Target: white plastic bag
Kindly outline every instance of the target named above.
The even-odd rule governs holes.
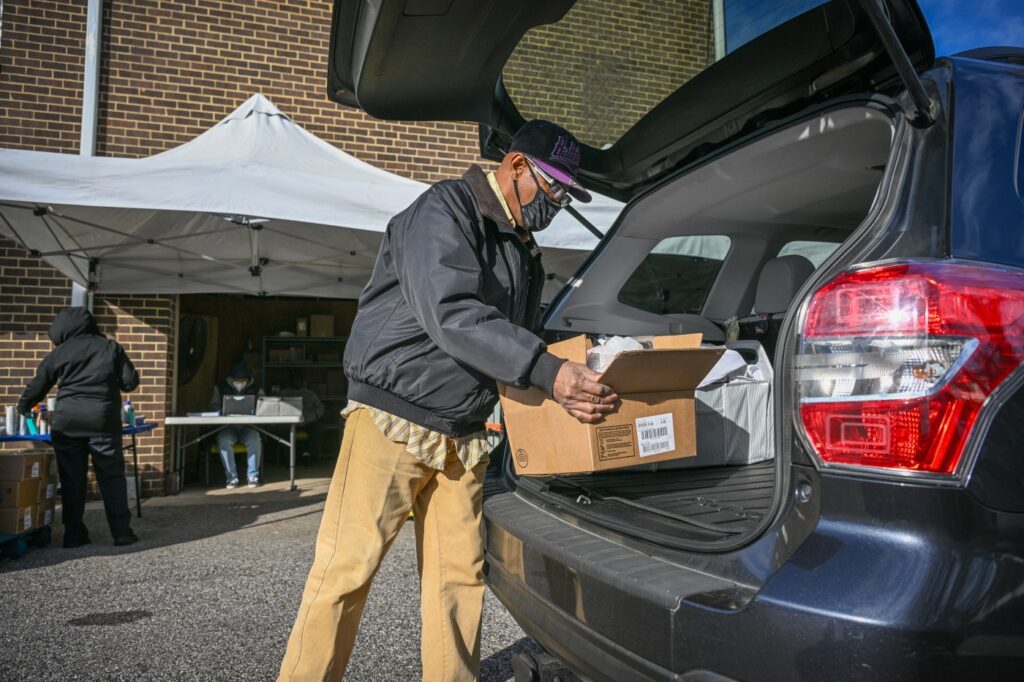
[[[612,336],[599,345],[595,346],[587,351],[587,367],[599,373],[605,371],[617,355],[623,352],[643,350],[645,346],[639,341],[630,337]]]

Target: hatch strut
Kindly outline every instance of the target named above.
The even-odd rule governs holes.
[[[887,16],[881,0],[860,0],[861,5],[871,21],[914,103],[916,110],[911,118],[914,124],[920,127],[928,127],[934,123],[938,105],[927,93],[907,54],[900,43],[897,35]]]
[[[588,220],[575,208],[571,205],[565,206],[566,211],[585,227],[589,231],[599,239],[603,239],[604,234]]]

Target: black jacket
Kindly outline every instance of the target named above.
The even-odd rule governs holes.
[[[495,380],[521,387],[533,385],[550,394],[561,360],[546,352],[546,346],[538,336],[540,302],[544,279],[539,250],[528,248],[508,220],[482,169],[473,165],[461,179],[437,182],[388,224],[370,281],[360,296],[358,310],[345,351],[344,364],[349,383],[348,397],[448,435],[463,435],[481,429],[498,398]]]
[[[43,400],[54,385],[58,385],[56,407],[52,419],[52,430],[73,437],[85,437],[115,434],[121,432],[121,391],[132,391],[139,385],[139,375],[120,344],[103,336],[99,331],[91,313],[84,308],[68,308],[59,312],[49,331],[49,338],[56,347],[42,361],[35,376],[26,387],[18,404],[18,411],[23,414],[29,413],[34,405]]]

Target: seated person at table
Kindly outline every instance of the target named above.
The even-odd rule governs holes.
[[[308,434],[307,446],[314,452],[318,453],[322,444],[323,432],[323,425],[320,421],[325,412],[325,406],[316,393],[306,387],[302,376],[294,373],[290,378],[289,387],[281,391],[282,397],[302,397],[303,413],[299,428]],[[311,464],[312,456],[309,451],[302,451],[303,464]]]
[[[242,443],[247,451],[247,472],[248,486],[252,488],[259,485],[260,467],[262,459],[262,440],[259,432],[250,426],[232,425],[224,428],[217,433],[218,450],[223,464],[228,488],[238,488],[239,482],[234,453],[235,443]],[[243,360],[239,360],[221,385],[214,388],[210,406],[211,410],[221,412],[224,396],[250,395],[261,397],[265,394],[256,384],[247,365]]]

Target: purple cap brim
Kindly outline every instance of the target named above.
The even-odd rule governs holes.
[[[584,203],[589,203],[592,199],[591,195],[570,176],[565,172],[535,158],[530,159],[546,173],[567,187],[570,194],[576,199]]]

